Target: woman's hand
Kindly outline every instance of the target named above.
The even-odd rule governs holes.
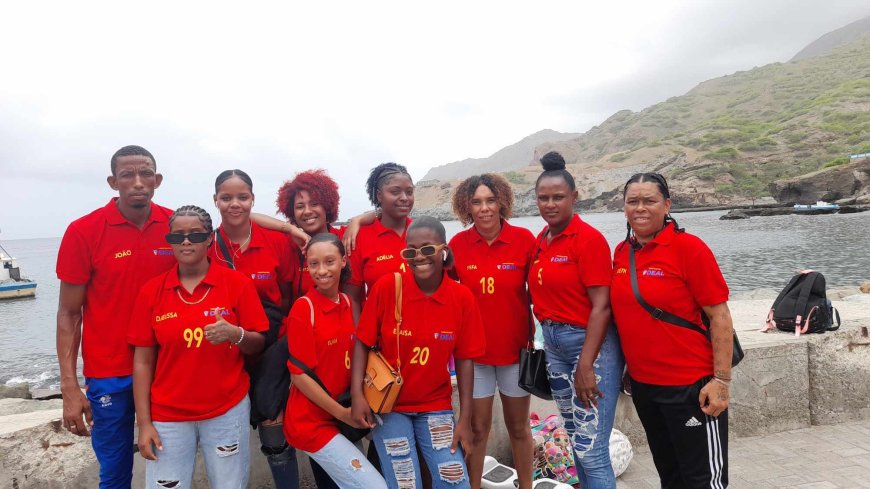
[[[226,321],[221,314],[221,308],[214,308],[215,316],[217,319],[215,322],[204,327],[204,334],[207,341],[214,345],[217,345],[229,342],[234,344],[238,342],[242,334],[242,328],[234,325]]]
[[[154,446],[159,451],[163,450],[162,442],[156,429],[151,422],[139,426],[138,445],[139,453],[147,460],[157,461],[156,451],[154,451]]]
[[[370,429],[374,427],[366,421],[360,421],[353,417],[353,411],[351,407],[344,407],[337,418],[340,421],[355,428],[360,429]]]
[[[575,390],[578,397],[587,409],[598,406],[598,400],[603,398],[604,394],[598,387],[593,365],[585,365],[581,362],[575,372]]]
[[[288,232],[295,243],[304,254],[307,244],[311,237],[300,228],[297,226],[288,223]]]
[[[701,389],[699,396],[699,401],[701,409],[705,414],[716,417],[726,410],[729,404],[730,399],[729,390],[729,386],[726,382],[717,380],[713,378]]]
[[[375,426],[373,414],[369,405],[363,396],[352,396],[352,404],[350,408],[350,420],[342,420],[350,425],[359,428],[368,428],[373,429]]]
[[[461,444],[465,457],[468,458],[472,451],[473,435],[470,418],[460,418],[455,427],[451,447],[451,453],[455,453],[461,442]]]

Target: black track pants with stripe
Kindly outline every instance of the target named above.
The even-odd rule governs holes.
[[[651,452],[663,489],[725,489],[728,484],[728,429],[727,410],[717,417],[707,416],[701,411],[698,399],[700,390],[711,378],[706,377],[691,385],[683,386],[658,386],[632,381],[632,399],[645,430]]]

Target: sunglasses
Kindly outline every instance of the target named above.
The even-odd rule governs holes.
[[[444,243],[439,245],[426,245],[418,249],[414,248],[408,248],[404,249],[400,252],[401,258],[408,260],[412,260],[417,257],[418,253],[425,257],[429,257],[433,256],[446,246]]]
[[[205,242],[212,234],[208,232],[194,232],[189,234],[175,233],[169,233],[165,235],[166,241],[170,244],[182,244],[186,240],[193,244],[197,244]]]

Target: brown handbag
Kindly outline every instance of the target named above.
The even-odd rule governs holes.
[[[395,273],[395,309],[397,348],[397,365],[395,370],[384,357],[379,350],[380,338],[380,326],[378,330],[378,342],[373,349],[369,351],[368,355],[363,387],[364,395],[373,412],[383,414],[391,412],[394,407],[402,386],[403,381],[400,370],[399,343],[402,320],[401,310],[402,306],[402,279],[400,273]]]

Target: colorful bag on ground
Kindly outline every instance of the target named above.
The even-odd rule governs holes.
[[[570,439],[567,432],[563,426],[560,416],[553,414],[542,421],[536,412],[530,414],[530,425],[534,443],[534,479],[547,478],[571,485],[580,484],[577,476]]]

